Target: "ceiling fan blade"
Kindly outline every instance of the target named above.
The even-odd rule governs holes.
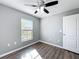
[[[58,4],[58,1],[55,1],[47,3],[44,5],[47,7]]]
[[[36,14],[38,12],[37,9],[34,13]]]
[[[37,5],[34,5],[24,4],[26,6],[37,7]]]
[[[45,11],[48,15],[49,11],[48,10],[44,8],[44,13]]]

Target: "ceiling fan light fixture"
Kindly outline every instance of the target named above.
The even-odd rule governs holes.
[[[56,1],[54,1],[46,3],[45,2],[44,0],[38,0],[37,5],[31,5],[25,4],[25,6],[37,7],[35,8],[37,8],[35,12],[34,11],[35,14],[39,12],[39,11],[44,12],[48,14],[49,14],[49,11],[45,8],[48,7],[53,6],[57,4],[58,4],[58,0]]]
[[[39,12],[40,10],[38,7],[37,11]]]
[[[43,5],[41,8],[41,12],[45,12],[43,11],[45,7]]]

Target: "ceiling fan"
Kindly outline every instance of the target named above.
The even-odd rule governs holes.
[[[33,13],[37,14],[36,13],[40,11],[38,10],[41,10],[48,14],[49,14],[49,11],[44,7],[48,7],[58,4],[58,1],[54,1],[46,3],[45,2],[44,0],[40,0],[40,1],[37,0],[37,5],[35,5],[23,4],[26,6],[37,7],[37,10]]]

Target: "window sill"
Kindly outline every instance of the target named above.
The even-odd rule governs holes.
[[[33,40],[34,39],[26,39],[28,40],[24,39],[22,40],[21,41],[21,42],[25,42]]]

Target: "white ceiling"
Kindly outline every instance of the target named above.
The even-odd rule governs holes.
[[[70,10],[74,9],[79,8],[79,0],[58,0],[59,2],[59,4],[54,6],[49,7],[45,8],[48,9],[50,13],[48,14],[47,14],[43,12],[39,12],[36,14],[34,14],[34,12],[36,9],[37,8],[26,6],[23,5],[26,4],[36,4],[37,2],[37,0],[0,0],[1,3],[8,6],[22,11],[33,15],[37,17],[43,18],[44,17],[55,14],[59,13]],[[45,2],[50,2],[54,0],[52,0],[45,0]]]

